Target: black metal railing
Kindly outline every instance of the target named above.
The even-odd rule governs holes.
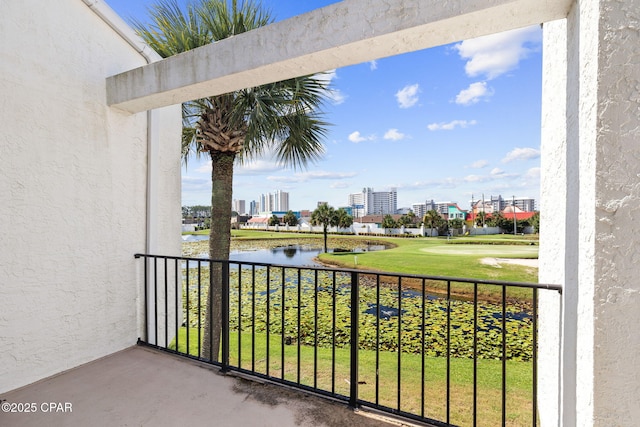
[[[342,400],[353,407],[364,406],[436,425],[537,425],[537,327],[538,293],[542,290],[562,291],[560,286],[457,278],[394,274],[356,270],[285,266],[259,263],[135,254],[145,261],[142,268],[145,286],[145,336],[140,338],[141,343],[219,366],[224,370],[239,372]],[[221,321],[219,350],[215,344],[216,314]],[[220,306],[207,309],[216,292],[220,292]]]

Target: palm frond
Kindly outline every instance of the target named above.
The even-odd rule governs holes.
[[[176,0],[161,0],[147,9],[150,19],[149,24],[133,19],[132,25],[138,35],[163,58],[180,53],[211,43],[212,39],[198,12],[198,6],[188,2],[182,9]]]

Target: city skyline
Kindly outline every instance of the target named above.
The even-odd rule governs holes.
[[[330,205],[335,208],[349,208],[353,217],[361,217],[366,215],[387,214],[396,214],[408,209],[412,210],[417,216],[423,216],[429,210],[442,211],[444,205],[456,205],[463,211],[472,211],[483,205],[492,211],[501,211],[510,206],[514,205],[522,211],[531,212],[538,210],[536,199],[528,196],[510,196],[505,197],[501,194],[480,195],[480,197],[461,202],[457,200],[436,200],[432,198],[425,198],[424,201],[414,203],[409,206],[400,206],[394,203],[398,192],[375,191],[371,187],[364,187],[361,192],[349,194],[347,203],[339,205]],[[272,193],[262,194],[257,199],[232,199],[232,210],[240,214],[259,215],[263,213],[294,211],[312,211],[325,201],[318,201],[312,206],[299,209],[289,209],[289,193],[276,190]],[[286,199],[286,205],[274,206],[274,209],[264,209],[261,203],[270,198],[272,203],[278,193]]]
[[[294,210],[309,209],[320,199],[334,206],[345,206],[345,194],[355,193],[367,186],[382,191],[398,188],[398,207],[408,207],[428,199],[457,201],[464,205],[480,192],[539,198],[540,148],[541,51],[541,27],[534,26],[503,33],[327,71],[326,77],[334,90],[325,107],[325,120],[330,123],[324,157],[304,170],[284,170],[267,157],[235,168],[233,198],[249,200],[276,187],[291,194],[290,208]],[[190,159],[182,177],[182,205],[211,203],[210,162],[202,159]],[[292,0],[263,1],[278,21],[337,1],[300,2]],[[132,17],[145,21],[144,7],[155,2],[148,0],[107,0],[108,4],[126,19]]]

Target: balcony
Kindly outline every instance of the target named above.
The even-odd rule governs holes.
[[[4,427],[41,426],[166,426],[189,425],[250,426],[315,426],[324,422],[330,425],[351,426],[389,426],[383,418],[362,412],[355,412],[342,405],[292,390],[267,384],[252,382],[219,374],[219,369],[209,365],[171,356],[148,347],[136,346],[2,395],[5,404],[15,404],[15,413],[0,412],[0,424]]]
[[[371,411],[431,425],[538,425],[537,390],[538,292],[559,293],[558,286],[318,268],[305,268],[138,254],[141,286],[144,282],[145,334],[138,342],[143,348],[130,349],[27,388],[26,395],[18,391],[2,397],[12,403],[60,401],[73,403],[76,408],[91,408],[91,414],[110,410],[127,423],[146,413],[166,421],[162,401],[177,408],[191,420],[224,415],[246,417],[249,410],[272,412],[250,402],[245,411],[243,402],[254,392],[236,395],[219,408],[204,406],[203,394],[231,396],[228,390],[252,389],[251,383],[233,384],[231,377],[205,373],[184,360],[242,377],[273,383],[331,399],[333,410],[350,419]],[[221,331],[219,357],[209,357],[215,345],[213,339],[205,340],[205,325],[214,315],[206,310],[207,297],[216,270],[222,273]],[[289,401],[296,392],[274,400],[287,406],[280,409],[296,420]],[[71,396],[63,391],[68,384],[84,383]],[[270,391],[262,395],[281,396],[284,391]],[[225,409],[243,406],[242,411],[230,413]],[[183,360],[161,356],[162,352],[178,356]],[[211,375],[212,382],[198,377]],[[41,387],[49,392],[37,396]],[[364,410],[345,412],[347,407]],[[145,396],[136,414],[139,398]]]

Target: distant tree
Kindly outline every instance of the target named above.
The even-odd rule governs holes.
[[[456,218],[457,219],[452,219],[449,223],[450,227],[454,229],[459,229],[463,228],[464,222],[462,219]]]
[[[475,224],[478,226],[482,226],[486,223],[487,217],[486,213],[481,211],[482,212],[477,212],[475,215]]]
[[[505,219],[501,212],[495,212],[487,219],[485,223],[490,227],[499,227],[503,228],[503,225],[505,225]]]
[[[540,212],[535,212],[535,213],[529,220],[531,226],[533,227],[534,233],[539,233],[540,229]]]
[[[381,227],[386,229],[389,228],[397,228],[397,222],[393,219],[391,215],[388,214],[383,217],[383,221],[382,222]]]
[[[347,212],[344,208],[340,208],[335,211],[335,225],[340,228],[349,228],[353,223],[353,217],[347,213]]]
[[[283,220],[284,224],[291,226],[295,226],[298,225],[298,219],[294,213],[292,213],[294,212],[290,210],[283,216]]]
[[[409,221],[403,225],[409,226],[415,226],[418,220],[418,219],[415,214],[411,209],[408,214],[402,216],[405,218]]]
[[[439,229],[444,221],[440,214],[435,210],[430,210],[428,211],[427,211],[423,219],[423,223],[429,226],[429,228],[434,229]]]
[[[320,225],[323,227],[324,247],[324,252],[327,253],[327,240],[328,228],[331,226],[335,226],[336,217],[334,208],[325,203],[324,203],[317,207],[312,213],[311,220],[311,225]]]
[[[404,226],[406,227],[414,225],[415,219],[415,214],[411,211],[410,210],[409,214],[404,214],[398,219],[397,224],[399,226]]]
[[[280,220],[275,214],[271,216],[268,221],[268,225],[271,226],[279,225],[280,224]]]

